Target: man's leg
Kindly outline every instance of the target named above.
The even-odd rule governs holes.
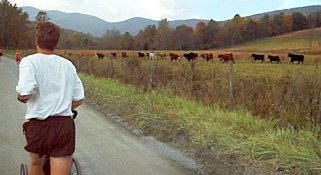
[[[29,152],[31,164],[28,175],[43,175],[42,167],[43,165],[45,156],[44,156],[40,158],[38,154],[30,153]]]
[[[71,169],[72,159],[72,155],[68,156],[60,157],[50,157],[51,173],[51,175],[69,175],[70,167]]]

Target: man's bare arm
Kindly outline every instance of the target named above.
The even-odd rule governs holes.
[[[76,109],[77,107],[83,104],[83,98],[82,100],[76,101],[72,101],[72,110]]]

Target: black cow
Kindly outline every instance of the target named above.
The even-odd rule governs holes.
[[[195,61],[195,60],[198,56],[198,54],[196,53],[191,52],[187,54],[182,55],[189,61]]]
[[[290,56],[291,61],[290,59],[290,63],[294,63],[294,61],[295,61],[299,62],[296,64],[300,64],[301,61],[302,65],[304,60],[304,55],[300,55],[294,54],[289,53],[288,56],[289,58]]]
[[[116,58],[117,55],[116,52],[112,52],[111,54],[112,58]]]
[[[268,58],[270,63],[274,62],[281,63],[280,57],[278,56],[276,56],[268,55]]]
[[[100,53],[96,53],[96,57],[99,59],[103,59],[104,58],[104,54]]]
[[[141,52],[138,52],[138,57],[140,58],[144,58],[145,56],[145,54]]]
[[[253,57],[252,62],[257,62],[255,61],[260,60],[262,64],[264,61],[264,55],[254,54],[254,53],[250,56]]]

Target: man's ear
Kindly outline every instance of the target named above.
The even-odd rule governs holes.
[[[39,47],[38,39],[39,38],[35,37],[35,41],[34,45],[35,43],[35,48],[38,49]]]
[[[38,45],[38,39],[39,38],[35,37],[35,44],[36,48]]]

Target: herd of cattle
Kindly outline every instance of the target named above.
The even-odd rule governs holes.
[[[288,56],[290,59],[290,63],[294,63],[296,60],[297,64],[298,64],[302,63],[303,65],[304,59],[304,55],[301,55],[289,53]],[[253,53],[251,56],[252,58],[252,62],[260,61],[263,62],[265,61],[265,56],[263,55]],[[269,61],[269,62],[273,63],[271,62],[281,63],[281,60],[279,56],[277,55],[268,55],[267,58]]]
[[[183,58],[185,58],[189,61],[195,61],[199,56],[207,61],[213,60],[215,58],[214,57],[213,53],[203,53],[199,55],[198,53],[191,52],[181,55],[174,53],[161,53],[149,52],[145,53],[141,52],[137,52],[138,59],[139,58],[148,58],[152,60],[154,60],[158,58],[165,58],[169,57],[171,61],[179,61]],[[226,62],[230,61],[234,63],[236,61],[235,60],[232,53],[227,53],[229,54],[218,54],[218,56],[217,56],[222,63],[226,63]],[[301,55],[289,53],[288,56],[290,59],[290,63],[298,62],[296,63],[298,64],[303,63],[304,59],[304,55]],[[257,54],[253,53],[251,56],[253,64],[257,61],[260,61],[261,63],[265,62],[265,55],[261,54]],[[281,58],[277,55],[268,55],[267,57],[267,61],[271,63],[275,62],[277,63],[281,63]],[[95,57],[96,56],[98,59],[102,59],[106,56],[102,53],[96,53]],[[129,56],[127,52],[121,52],[121,56],[122,58],[126,58]],[[109,54],[112,58],[116,58],[117,56],[117,52],[113,52]]]

